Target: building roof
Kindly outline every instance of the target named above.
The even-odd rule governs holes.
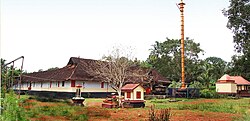
[[[69,60],[69,61],[65,67],[52,70],[45,71],[39,72],[35,72],[23,75],[23,81],[55,81],[74,80],[82,80],[87,81],[85,80],[92,81],[102,81],[100,80],[102,79],[92,72],[91,71],[90,67],[93,68],[99,68],[98,64],[95,62],[99,62],[103,63],[102,61],[73,57],[72,56]],[[153,77],[153,80],[157,81],[160,80],[164,81],[168,83],[172,83],[171,82],[158,73],[156,70],[150,69],[141,68],[138,66],[132,66],[130,70],[138,74],[147,74]],[[131,77],[131,78],[127,80],[137,80],[140,78],[136,77]]]
[[[236,84],[239,85],[250,85],[250,82],[242,77],[243,76],[231,76],[232,79],[234,79]]]
[[[132,91],[140,85],[138,84],[125,84],[127,85],[123,86],[121,90],[124,91]]]
[[[230,76],[226,74],[224,75],[216,82],[223,83],[230,81],[236,83],[238,85],[250,85],[250,82],[242,77],[243,76]]]
[[[225,80],[223,81],[230,80],[235,80],[233,79],[227,74],[223,75],[219,80]]]

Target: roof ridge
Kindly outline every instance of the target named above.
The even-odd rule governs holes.
[[[72,77],[75,72],[77,67],[78,67],[78,64],[77,64],[71,74],[68,78],[69,79]]]

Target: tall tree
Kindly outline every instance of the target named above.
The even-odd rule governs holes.
[[[228,20],[227,27],[232,30],[233,34],[234,32],[233,40],[236,45],[235,46],[235,50],[241,55],[236,55],[232,57],[232,69],[230,72],[233,74],[239,74],[249,79],[250,79],[250,53],[250,0],[230,0],[230,5],[228,8],[228,9],[223,10],[224,15],[228,18]]]
[[[233,36],[234,41],[236,44],[235,48],[237,51],[238,52],[248,53],[250,50],[250,0],[230,0],[230,5],[227,10],[223,10],[224,15],[228,18],[228,20],[227,27],[232,30],[233,34],[234,32],[234,38]]]
[[[171,80],[178,81],[180,80],[181,74],[181,65],[180,40],[176,39],[171,39],[167,38],[167,40],[163,42],[160,42],[156,41],[151,50],[151,52],[147,61],[163,75]],[[200,43],[196,43],[192,40],[188,38],[186,38],[185,43],[185,71],[186,69],[185,77],[187,82],[193,81],[196,80],[196,79],[200,72],[195,70],[197,70],[200,63],[199,54],[200,54],[204,51],[200,48]]]

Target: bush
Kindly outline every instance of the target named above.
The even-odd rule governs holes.
[[[1,120],[4,121],[25,121],[27,120],[25,114],[24,110],[20,105],[19,107],[20,100],[16,98],[16,96],[14,92],[14,91],[11,90],[8,95],[7,94],[3,101],[3,113],[0,117]]]
[[[197,81],[193,81],[195,82],[191,82],[189,86],[191,88],[198,88],[199,89],[203,87],[202,83],[201,83]]]
[[[214,90],[204,89],[200,91],[200,97],[205,98],[221,98],[226,96],[224,96],[219,94]]]
[[[160,109],[158,114],[156,110],[155,112],[155,106],[151,106],[150,110],[149,111],[149,121],[170,121],[171,112],[170,111],[172,110],[168,109]]]

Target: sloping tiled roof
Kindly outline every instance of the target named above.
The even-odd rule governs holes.
[[[219,80],[235,80],[233,79],[227,74],[223,75]]]
[[[88,70],[90,70],[89,68],[90,66],[85,66],[87,65],[91,65],[91,69],[92,68],[98,68],[98,65],[94,63],[98,61],[98,60],[87,59],[72,57],[69,60],[69,61],[65,67],[53,70],[45,71],[41,72],[37,72],[26,74],[23,75],[23,80],[26,81],[47,81],[45,80],[54,81],[73,80],[78,80],[99,81],[102,80]],[[167,83],[171,83],[171,82],[159,74],[156,70],[144,69],[137,67],[139,66],[130,67],[133,72],[135,69],[135,72],[141,74],[145,74],[151,71],[151,75],[153,76],[153,80],[157,81],[159,80],[163,81]],[[136,80],[136,78],[131,78],[128,80]]]
[[[224,80],[224,82],[231,81],[237,84],[238,85],[250,85],[250,82],[242,77],[243,76],[230,76],[226,74],[222,76],[217,82],[222,82],[222,84]]]
[[[127,84],[120,89],[123,91],[133,91],[135,88],[139,86],[139,84]]]
[[[22,81],[43,81],[47,80],[54,81],[62,81],[68,79],[74,70],[76,68],[66,66],[66,67],[61,68],[53,70],[39,72],[35,72],[27,74],[24,74],[22,75],[23,77]]]
[[[231,76],[232,79],[234,79],[236,84],[239,85],[250,85],[250,82],[243,78],[244,77],[238,76]]]

